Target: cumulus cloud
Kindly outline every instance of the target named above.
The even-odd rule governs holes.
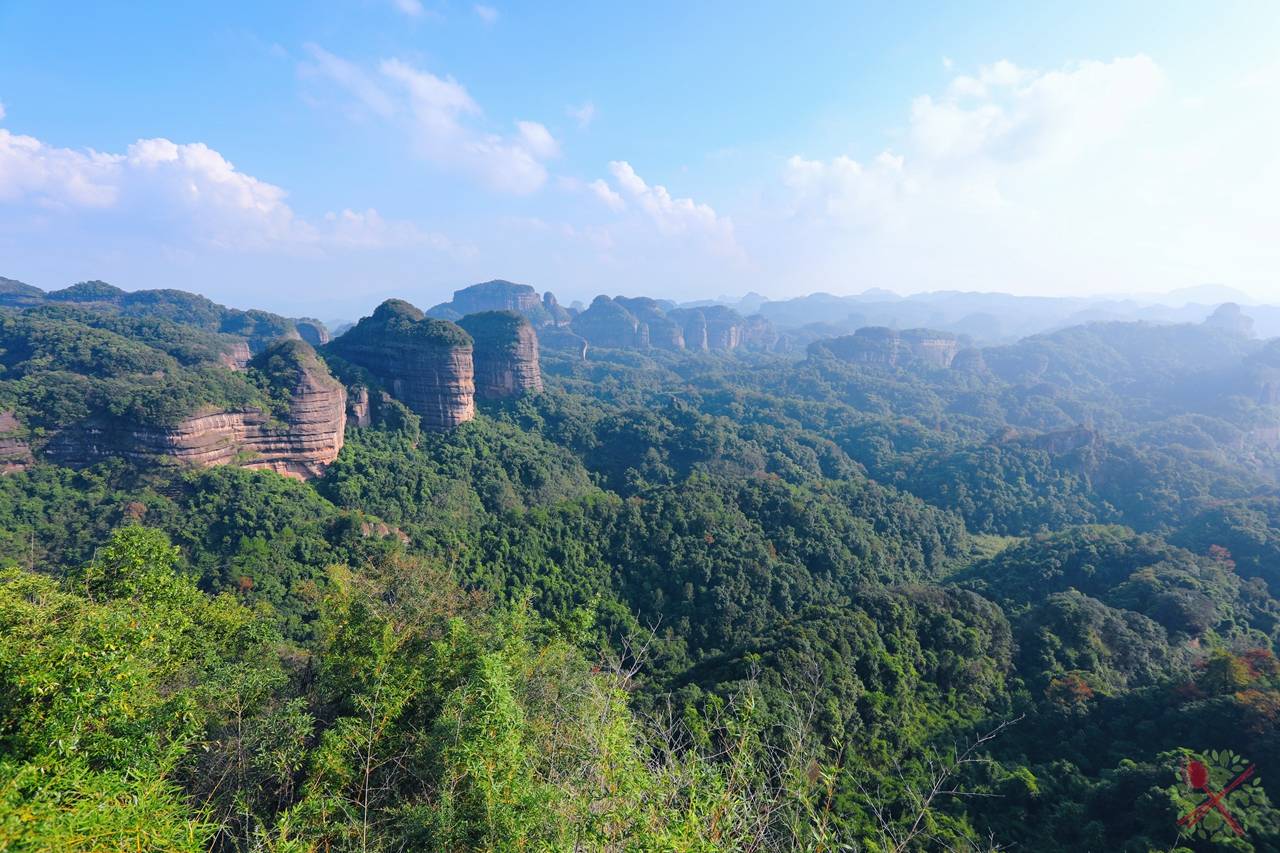
[[[626,203],[620,194],[613,189],[602,179],[596,179],[587,185],[590,191],[611,210],[618,211],[625,209]]]
[[[1229,85],[1198,99],[1176,92],[1157,63],[1142,55],[1105,61],[1074,62],[1057,69],[1036,70],[1001,61],[967,73],[955,72],[940,92],[921,95],[909,104],[906,127],[894,149],[868,158],[845,154],[825,159],[795,155],[783,163],[780,185],[751,217],[739,217],[739,234],[748,246],[786,244],[788,252],[756,253],[777,258],[775,280],[810,288],[818,281],[833,289],[874,284],[915,289],[972,287],[1044,292],[1155,289],[1210,280],[1230,280],[1244,287],[1259,285],[1280,260],[1275,241],[1260,236],[1277,226],[1275,198],[1280,195],[1280,125],[1272,111],[1249,109],[1247,96],[1232,96]]]
[[[823,218],[847,225],[871,227],[909,218],[912,205],[936,205],[943,197],[977,207],[999,207],[1006,202],[1005,185],[1025,186],[1037,170],[1060,169],[1114,140],[1163,92],[1165,76],[1152,60],[1142,55],[1105,62],[1076,63],[1059,70],[1037,73],[1004,60],[984,67],[973,75],[955,75],[941,96],[922,95],[912,100],[905,153],[882,152],[867,165],[845,154],[823,162],[795,156],[786,162],[782,181],[790,194],[785,209],[792,215]]]
[[[1038,157],[1069,156],[1114,138],[1126,126],[1133,114],[1159,94],[1164,85],[1164,74],[1150,58],[1142,55],[1105,62],[1086,62],[1039,74],[1004,60],[982,68],[976,76],[961,75],[954,78],[946,94],[936,99],[926,94],[915,99],[911,111],[911,140],[923,156],[941,160],[975,158],[1018,160]]]
[[[732,225],[730,221],[717,215],[716,211],[708,204],[695,202],[692,198],[674,198],[664,186],[647,184],[627,161],[611,161],[609,169],[622,195],[632,200],[657,226],[663,234],[679,234],[694,230],[719,235],[732,239]]]
[[[490,25],[496,22],[499,16],[499,12],[496,8],[482,4],[476,4],[472,7],[475,13],[486,25]]]
[[[525,195],[541,188],[548,178],[545,162],[559,155],[559,144],[544,124],[527,120],[516,121],[514,133],[504,134],[485,130],[483,111],[463,85],[450,76],[442,77],[395,58],[383,60],[375,73],[313,45],[308,48],[313,60],[299,67],[304,77],[326,79],[353,97],[372,114],[406,129],[418,154],[437,167],[465,172],[493,190]]]
[[[410,223],[386,221],[373,209],[358,214],[348,210],[312,222],[297,216],[287,202],[285,189],[240,171],[217,151],[202,143],[179,144],[164,138],[139,139],[119,155],[51,146],[37,139],[0,129],[0,208],[7,207],[21,215],[24,210],[38,210],[51,225],[95,214],[166,244],[240,250],[276,248],[312,250],[340,247],[382,248],[411,245],[445,248],[447,241]]]

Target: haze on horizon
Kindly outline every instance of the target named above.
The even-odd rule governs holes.
[[[552,290],[564,301],[619,291],[684,300],[755,291],[775,300],[813,292],[1001,291],[1029,295],[1126,295],[1168,292],[1215,282],[1261,300],[1280,298],[1280,76],[1280,8],[1268,2],[1083,5],[1030,11],[1010,2],[921,14],[865,4],[811,3],[799,9],[719,3],[548,12],[544,5],[393,0],[355,0],[329,5],[228,3],[210,11],[109,3],[76,10],[14,0],[0,6],[0,274],[49,289],[96,277],[126,288],[171,287],[199,291],[221,302],[332,317],[353,314],[393,294],[431,305],[468,283],[501,277]]]

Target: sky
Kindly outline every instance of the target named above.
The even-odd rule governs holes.
[[[755,291],[775,300],[812,292],[978,290],[1040,295],[1127,294],[1222,283],[1263,300],[1280,294],[1280,3],[1260,2],[884,3],[826,2],[469,3],[440,0],[65,4],[0,0],[0,274],[49,289],[98,278],[128,289],[177,286],[234,305],[331,318],[353,317],[392,295],[429,307],[469,283],[501,277],[555,291],[563,303],[601,293],[692,299]]]

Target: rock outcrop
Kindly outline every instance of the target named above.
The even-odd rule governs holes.
[[[781,337],[771,322],[761,314],[754,314],[744,318],[741,337],[743,347],[750,350],[764,352],[772,352],[780,349]]]
[[[542,391],[543,385],[540,368],[538,338],[530,322],[515,311],[493,311],[468,314],[458,324],[472,337],[475,393],[478,398],[488,400],[503,399]]]
[[[1205,326],[1222,330],[1236,336],[1250,338],[1254,336],[1254,320],[1245,314],[1237,303],[1222,303],[1204,322]]]
[[[287,341],[266,349],[252,364],[268,375],[273,386],[287,392],[287,413],[250,409],[201,411],[171,426],[157,426],[99,417],[62,429],[51,439],[44,452],[66,464],[82,465],[108,458],[120,457],[141,461],[165,459],[201,466],[232,464],[255,469],[267,469],[303,480],[317,475],[339,455],[346,422],[346,395],[344,387],[329,373],[310,346],[301,341]]]
[[[1031,439],[1031,445],[1037,449],[1043,450],[1053,454],[1062,454],[1092,446],[1098,442],[1098,434],[1084,425],[1074,427],[1041,434]]]
[[[685,348],[684,333],[681,325],[666,315],[663,304],[656,300],[646,297],[638,297],[632,298],[618,297],[614,300],[631,313],[643,327],[642,338],[647,341],[648,346],[659,349],[677,351]]]
[[[885,327],[864,327],[849,335],[819,341],[812,345],[811,352],[824,350],[839,359],[853,363],[892,366],[913,362],[939,368],[951,367],[964,342],[960,337],[951,333],[924,329],[911,329],[901,332]]]
[[[35,461],[24,429],[12,411],[0,411],[0,474],[23,470]]]
[[[742,347],[770,350],[777,344],[778,337],[771,322],[763,316],[755,315],[749,320],[745,319],[736,311],[724,305],[708,305],[697,308],[672,310],[666,315],[681,325],[684,333],[685,348],[697,351],[714,351],[729,352]]]
[[[595,298],[590,307],[573,319],[571,327],[573,331],[587,340],[592,346],[623,349],[645,349],[648,345],[647,330],[639,320],[621,304],[607,296],[601,295]]]
[[[229,342],[227,346],[219,356],[219,362],[230,369],[237,370],[242,370],[246,368],[252,356],[248,340],[238,339]]]
[[[951,366],[960,348],[959,338],[952,333],[923,329],[907,329],[900,334],[906,351],[910,356],[934,367],[947,368]]]
[[[309,318],[303,318],[295,321],[295,328],[301,339],[313,347],[319,347],[328,343],[331,338],[328,330],[323,322]]]
[[[454,292],[452,301],[435,306],[427,312],[428,316],[440,319],[456,320],[473,313],[507,310],[522,314],[537,327],[550,322],[550,317],[540,297],[532,286],[501,280],[493,280],[467,287]]]
[[[394,397],[420,416],[424,428],[435,430],[450,429],[474,418],[474,375],[472,338],[453,322],[426,317],[421,310],[402,300],[383,302],[370,317],[365,317],[353,328],[329,344],[328,349],[344,359],[366,369],[385,384]]]
[[[348,423],[357,427],[368,427],[372,421],[371,405],[369,392],[367,388],[361,386],[352,389],[348,394],[347,415]]]
[[[545,291],[542,297],[542,304],[548,316],[550,324],[554,326],[568,326],[572,321],[574,315],[567,309],[560,305],[551,291]]]

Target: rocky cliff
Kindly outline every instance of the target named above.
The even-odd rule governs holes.
[[[643,349],[648,347],[648,331],[637,318],[621,304],[607,296],[601,295],[595,298],[590,307],[573,319],[571,326],[573,331],[587,340],[592,346],[608,348],[631,349]]]
[[[907,329],[900,334],[905,350],[910,356],[934,367],[949,368],[960,350],[960,340],[955,334],[925,329]]]
[[[550,291],[545,291],[542,297],[542,304],[548,316],[550,324],[556,326],[569,326],[574,316],[570,311],[559,304],[554,294]]]
[[[242,370],[246,368],[252,356],[248,340],[239,339],[231,341],[219,356],[219,362],[229,368],[236,370]]]
[[[819,341],[812,345],[811,352],[825,351],[839,359],[853,363],[892,366],[914,363],[943,368],[951,367],[964,342],[960,337],[951,333],[924,329],[911,329],[900,332],[886,327],[864,327],[849,335]]]
[[[492,280],[455,291],[451,301],[433,307],[427,312],[429,316],[440,319],[456,320],[473,313],[508,310],[522,314],[536,326],[553,322],[537,292],[531,286],[502,280]]]
[[[26,431],[11,411],[0,411],[0,474],[23,470],[34,461],[32,451],[27,439]]]
[[[301,339],[314,347],[320,347],[329,342],[331,338],[328,330],[323,322],[309,318],[303,318],[295,321],[295,328]]]
[[[543,385],[540,368],[538,338],[530,322],[515,311],[493,311],[467,315],[458,324],[472,337],[475,392],[479,399],[502,399],[542,391]]]
[[[329,373],[310,346],[301,341],[287,341],[269,348],[255,358],[251,365],[268,377],[275,393],[286,401],[282,410],[271,412],[258,409],[200,411],[172,426],[154,426],[98,416],[58,431],[44,450],[53,459],[67,464],[84,465],[103,459],[120,457],[141,461],[165,458],[200,466],[235,464],[249,468],[270,470],[303,479],[318,475],[336,458],[342,446],[346,420],[346,393],[342,385]]]
[[[385,384],[393,395],[421,417],[423,428],[437,430],[449,429],[474,418],[474,379],[472,339],[463,329],[451,322],[426,317],[421,310],[402,300],[387,300],[350,330],[330,343],[328,349],[344,359],[366,369]]]
[[[685,349],[683,326],[666,315],[663,304],[656,300],[646,297],[638,297],[632,298],[618,297],[614,300],[632,314],[643,327],[642,337],[650,347],[675,351]]]

